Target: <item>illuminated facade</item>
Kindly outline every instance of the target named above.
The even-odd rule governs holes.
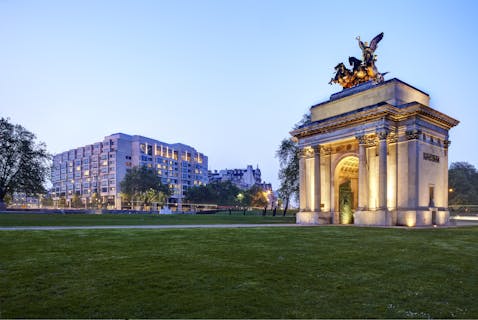
[[[221,182],[230,181],[238,187],[244,190],[251,188],[252,186],[261,184],[261,172],[259,168],[253,169],[252,165],[248,165],[246,169],[229,169],[209,171],[209,182]]]
[[[300,211],[297,215],[297,223],[325,223],[371,225],[403,225],[407,226],[442,225],[448,223],[448,162],[449,130],[460,122],[429,107],[429,95],[397,79],[393,79],[379,84],[367,83],[332,95],[330,100],[311,107],[311,122],[290,133],[298,140],[301,153],[299,164],[300,178]]]
[[[163,183],[168,185],[174,190],[170,201],[179,202],[187,188],[197,185],[208,184],[208,157],[191,147],[180,143],[169,144],[141,136],[118,133],[106,137],[100,142],[74,149],[53,156],[52,177],[53,186],[52,193],[55,199],[65,198],[67,204],[75,195],[81,199],[85,205],[99,198],[111,208],[121,209],[120,191],[120,184],[129,168],[136,166],[143,165],[154,169],[161,178]]]

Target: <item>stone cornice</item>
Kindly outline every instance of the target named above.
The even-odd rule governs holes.
[[[365,121],[369,123],[373,121],[384,119],[395,122],[403,121],[412,117],[417,116],[440,127],[444,128],[448,130],[452,127],[457,125],[459,121],[433,109],[424,105],[417,103],[410,103],[396,107],[386,103],[379,103],[381,104],[366,107],[350,112],[315,122],[290,132],[292,136],[300,138],[312,135],[325,133],[346,127],[357,125]]]

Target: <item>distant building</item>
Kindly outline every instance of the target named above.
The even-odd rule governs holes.
[[[262,185],[261,172],[259,168],[253,169],[252,165],[248,165],[246,169],[230,169],[209,171],[208,176],[210,183],[215,182],[220,182],[231,181],[235,185],[240,188],[245,190],[250,188],[255,185]]]
[[[120,189],[120,184],[129,168],[141,165],[153,168],[162,179],[162,183],[170,186],[173,191],[170,201],[180,203],[184,193],[189,187],[207,184],[208,180],[208,158],[192,147],[181,143],[170,144],[138,135],[129,135],[121,133],[117,133],[106,137],[102,142],[98,142],[57,154],[53,157],[52,176],[52,195],[56,200],[63,198],[68,204],[74,196],[80,197],[86,205],[98,197],[111,208],[121,208]]]

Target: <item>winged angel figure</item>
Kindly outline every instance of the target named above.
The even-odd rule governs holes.
[[[376,62],[376,57],[374,53],[377,48],[378,43],[383,39],[384,33],[382,32],[373,38],[369,47],[368,42],[362,42],[359,35],[356,39],[358,40],[359,46],[361,48],[362,52],[363,63],[368,66],[374,64],[375,60]]]

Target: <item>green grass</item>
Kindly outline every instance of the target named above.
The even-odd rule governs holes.
[[[396,229],[341,227],[325,227],[225,229],[137,230],[0,231],[0,318],[478,318],[478,228],[416,229]]]
[[[236,224],[243,223],[247,224],[290,223],[295,223],[295,217],[291,215],[285,216],[279,215],[274,217],[269,214],[269,216],[258,215],[247,212],[245,216],[241,214],[243,213],[204,215],[174,214],[170,215],[148,214],[80,214],[55,214],[39,213],[35,214],[23,213],[0,213],[0,226],[80,226],[103,225],[170,225],[193,224]]]

